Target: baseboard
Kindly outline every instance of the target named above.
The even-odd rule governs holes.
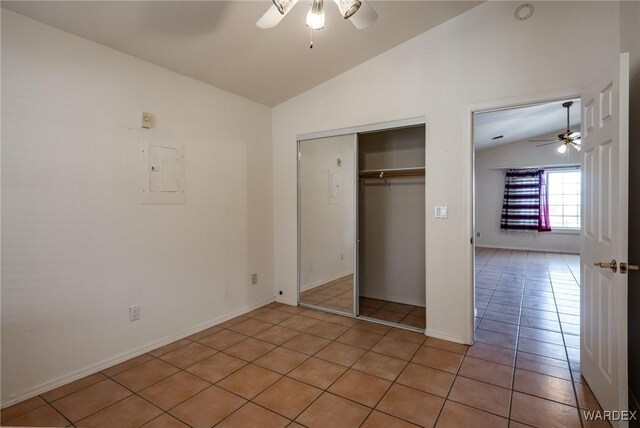
[[[325,278],[310,284],[304,285],[301,286],[301,292],[307,291],[314,288],[328,283],[339,279],[349,275],[353,275],[353,271],[349,271],[347,272],[341,273],[328,278]]]
[[[380,293],[371,293],[367,292],[365,295],[360,289],[360,296],[373,299],[384,300],[391,302],[400,303],[414,306],[425,307],[426,303],[424,301],[420,301],[416,299],[410,299],[388,295]]]
[[[85,377],[120,363],[143,354],[160,347],[231,319],[273,302],[275,298],[271,297],[254,304],[241,308],[207,322],[172,335],[143,346],[107,359],[100,362],[65,375],[59,377],[5,398],[3,397],[0,402],[0,408],[4,408],[14,404],[31,398],[66,384]]]
[[[284,304],[292,306],[298,306],[298,303],[296,299],[292,298],[288,298],[281,296],[276,296],[275,298],[275,302]]]
[[[476,242],[476,247],[479,248],[502,249],[509,250],[530,251],[545,252],[558,253],[579,255],[581,254],[578,252],[573,252],[568,250],[548,249],[535,248],[523,246],[501,245],[481,244]]]
[[[431,337],[461,344],[468,344],[461,338],[448,335],[448,334],[437,331],[427,328],[425,331],[425,335]]]

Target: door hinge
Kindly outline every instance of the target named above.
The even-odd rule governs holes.
[[[470,244],[473,245],[474,241],[473,237],[471,237],[470,240]]]

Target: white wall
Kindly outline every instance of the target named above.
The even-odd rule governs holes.
[[[238,311],[273,299],[271,109],[2,9],[2,404],[49,388],[206,325]],[[158,143],[179,143],[185,145],[186,205],[141,205],[138,187],[140,182],[139,139],[144,135]],[[154,114],[155,128],[143,131],[138,124],[142,110]],[[141,304],[141,321],[128,322],[128,306]],[[250,273],[259,273],[259,286],[250,286]]]
[[[580,163],[580,153],[570,148],[563,154],[557,153],[557,145],[550,145],[542,147],[536,147],[536,143],[522,141],[477,151],[475,155],[475,198],[476,204],[475,231],[481,235],[476,238],[476,245],[490,247],[576,253],[580,253],[580,236],[578,232],[564,232],[558,231],[535,233],[536,232],[505,231],[500,229],[500,222],[504,190],[504,171],[497,169],[504,167],[512,168],[534,166],[546,166],[576,164]],[[547,138],[556,138],[557,133],[551,133]]]
[[[467,342],[472,338],[471,246],[470,239],[471,148],[463,136],[466,120],[466,106],[485,101],[538,94],[586,85],[594,80],[608,62],[617,59],[619,48],[619,4],[612,2],[583,2],[578,8],[574,2],[535,2],[535,15],[527,21],[516,21],[513,15],[518,2],[487,2],[358,66],[351,70],[275,108],[273,125],[274,195],[274,280],[284,292],[282,301],[295,302],[296,282],[296,135],[313,132],[421,116],[427,116],[426,155],[426,278],[427,334]],[[436,221],[432,215],[435,205],[449,206],[449,219]],[[572,57],[571,71],[558,67]],[[565,24],[570,15],[571,27]]]
[[[358,282],[360,295],[367,297],[425,307],[425,182],[423,177],[391,178],[387,183],[376,178],[363,180],[359,190],[359,278]],[[425,126],[414,127],[359,135],[359,170],[395,168],[423,167],[425,158]]]
[[[300,145],[301,159],[300,165],[301,171],[301,289],[303,291],[353,273],[353,266],[354,182],[354,135],[341,136],[302,141]],[[335,174],[341,190],[337,192],[337,198],[329,199],[329,171]],[[337,166],[338,158],[342,160],[342,166]]]

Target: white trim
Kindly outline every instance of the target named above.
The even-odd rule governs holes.
[[[300,287],[300,291],[303,292],[317,287],[337,280],[348,276],[353,275],[353,270],[335,275],[331,277],[319,280],[310,284],[305,285]]]
[[[555,234],[559,234],[576,235],[580,235],[581,231],[580,227],[576,229],[570,228],[557,228],[550,231],[543,232],[546,234],[548,233]]]
[[[523,246],[505,245],[496,245],[476,243],[476,246],[481,248],[500,249],[510,250],[529,251],[546,252],[564,254],[581,255],[573,251],[566,251],[555,249],[543,249]]]
[[[301,134],[297,136],[297,140],[301,141],[331,137],[345,135],[367,133],[385,130],[389,130],[424,125],[426,124],[426,116],[421,116],[412,118],[378,123],[332,130]]]
[[[275,298],[275,302],[285,304],[291,306],[299,306],[296,300],[294,299],[284,297],[280,296],[276,296]]]
[[[5,408],[16,403],[26,400],[56,388],[113,366],[120,363],[148,352],[175,341],[192,335],[198,332],[244,314],[273,302],[274,298],[269,298],[259,302],[239,309],[194,327],[184,330],[148,344],[106,359],[99,362],[46,382],[40,384],[18,393],[2,399],[0,407]]]
[[[575,88],[537,94],[492,100],[466,105],[463,122],[463,153],[468,153],[463,159],[463,236],[471,242],[470,251],[465,252],[462,262],[463,269],[468,269],[468,276],[470,283],[469,291],[463,303],[468,309],[465,322],[467,326],[463,343],[471,344],[474,340],[475,331],[474,306],[474,286],[475,236],[474,219],[475,209],[474,205],[475,149],[473,142],[473,113],[478,112],[494,111],[539,104],[560,100],[582,98],[581,94],[585,92],[585,88]]]
[[[470,345],[473,343],[470,343],[461,338],[448,335],[439,331],[434,330],[430,329],[427,328],[424,333],[426,336],[448,341],[463,344]]]
[[[378,293],[368,293],[367,294],[361,293],[361,297],[364,297],[374,299],[383,300],[391,302],[400,303],[409,305],[422,307],[426,307],[425,302],[413,299],[409,299],[390,295]]]

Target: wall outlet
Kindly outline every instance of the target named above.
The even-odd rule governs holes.
[[[259,274],[255,273],[251,275],[251,281],[252,285],[257,285],[258,281],[258,275]]]
[[[340,253],[340,259],[343,260],[344,260],[344,253]]]
[[[140,306],[138,305],[134,306],[131,306],[129,309],[129,320],[132,321],[136,321],[140,319]]]

